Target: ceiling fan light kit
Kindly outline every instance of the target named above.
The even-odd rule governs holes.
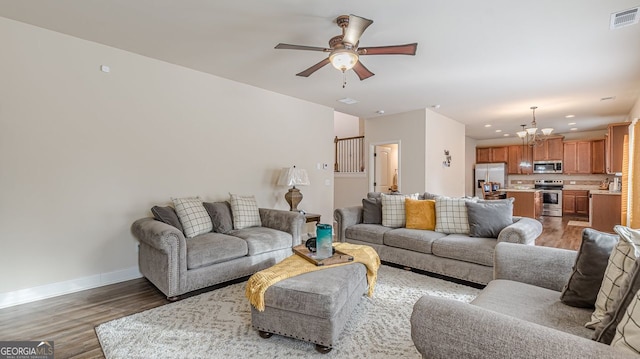
[[[297,74],[297,76],[307,77],[315,72],[329,63],[335,68],[344,73],[352,68],[361,81],[367,79],[375,74],[367,69],[360,60],[360,56],[369,55],[392,55],[396,54],[409,55],[415,55],[417,47],[417,43],[398,45],[375,47],[358,47],[360,39],[363,33],[374,21],[354,15],[342,15],[337,17],[336,23],[342,30],[342,34],[337,36],[332,37],[329,41],[329,48],[287,44],[281,43],[276,46],[275,49],[284,49],[329,52],[329,56],[320,62]],[[347,83],[344,79],[343,86]]]

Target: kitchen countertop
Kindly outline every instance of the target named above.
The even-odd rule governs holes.
[[[621,195],[621,192],[619,191],[600,190],[599,190],[590,190],[590,194],[605,195]]]
[[[540,189],[528,188],[508,188],[504,189],[500,189],[499,191],[506,192],[536,192],[540,191]]]

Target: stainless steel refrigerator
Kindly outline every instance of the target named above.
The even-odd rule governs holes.
[[[475,175],[474,179],[475,195],[478,197],[483,198],[484,191],[483,187],[486,182],[498,183],[500,188],[507,188],[507,169],[505,163],[477,163],[475,166]]]

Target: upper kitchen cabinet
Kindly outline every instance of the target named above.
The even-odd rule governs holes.
[[[533,146],[533,161],[554,160],[563,160],[563,154],[564,150],[563,143],[563,137],[553,137],[555,138],[550,138],[544,141],[538,146]]]
[[[524,160],[530,164],[531,164],[531,146],[513,145],[508,146],[508,160],[507,162],[508,174],[532,174],[532,166],[524,167],[520,165]]]
[[[606,148],[606,172],[610,174],[622,172],[622,166],[623,148],[624,136],[628,134],[628,130],[629,122],[624,123],[613,123],[608,125],[608,132]]]
[[[606,173],[605,158],[605,140],[603,139],[601,140],[595,140],[591,142],[592,147],[591,154],[591,173],[596,174],[602,174]]]
[[[503,146],[501,147],[496,147],[476,148],[476,163],[487,163],[502,162],[506,163],[508,160],[508,146]]]
[[[564,143],[563,148],[563,174],[592,174],[592,141],[569,141]]]

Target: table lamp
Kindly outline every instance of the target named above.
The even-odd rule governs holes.
[[[285,195],[285,199],[290,206],[290,211],[298,211],[297,207],[303,198],[303,196],[299,189],[295,186],[308,185],[310,184],[306,170],[294,167],[284,168],[281,171],[277,184],[281,186],[292,186]]]

